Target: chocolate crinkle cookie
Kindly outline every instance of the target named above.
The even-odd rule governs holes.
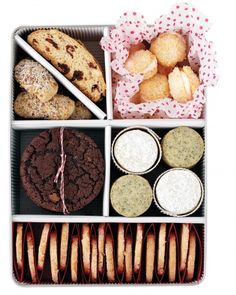
[[[95,142],[90,137],[83,133],[70,129],[63,130],[63,145],[66,158],[64,173],[64,194],[65,204],[69,212],[75,211],[81,209],[95,199],[102,189],[104,181],[104,161],[100,150]],[[59,168],[61,164],[61,153],[60,128],[55,128],[43,132],[33,139],[31,143],[27,146],[22,155],[20,167],[20,174],[23,186],[29,198],[38,206],[52,211],[63,212],[63,207],[60,192],[60,176],[57,183],[54,180]]]

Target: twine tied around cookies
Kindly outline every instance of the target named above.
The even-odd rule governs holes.
[[[61,162],[56,175],[54,179],[54,182],[57,183],[60,175],[60,197],[62,202],[63,210],[63,214],[68,214],[69,212],[66,206],[65,201],[64,183],[64,171],[66,160],[66,155],[64,151],[64,144],[63,146],[64,140],[64,127],[61,127],[60,130],[60,142],[61,152],[60,156],[61,158]]]

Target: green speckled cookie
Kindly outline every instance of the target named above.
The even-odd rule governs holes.
[[[184,168],[190,168],[197,164],[201,158],[203,154],[204,150],[204,142],[201,136],[194,129],[187,127],[180,127],[173,129],[166,134],[163,139],[161,145],[162,145],[163,159],[169,167]]]
[[[128,217],[133,217],[138,216],[142,214],[147,211],[151,204],[153,199],[152,194],[152,190],[150,185],[148,181],[144,178],[140,176],[134,175],[126,175],[119,178],[113,183],[110,194],[111,203],[116,212],[117,212],[121,215]]]

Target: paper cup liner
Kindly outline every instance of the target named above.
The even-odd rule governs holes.
[[[122,172],[126,174],[138,175],[142,175],[146,174],[150,172],[158,166],[162,157],[162,150],[160,142],[159,143],[160,138],[153,130],[147,127],[143,126],[131,126],[133,127],[128,127],[119,132],[114,139],[112,143],[111,153],[112,157],[112,159],[116,167]],[[130,171],[121,166],[116,159],[114,152],[115,143],[120,136],[126,132],[133,130],[140,130],[144,131],[150,135],[152,136],[156,143],[158,151],[158,155],[156,160],[154,164],[148,169],[144,171],[140,172],[136,172]]]
[[[174,217],[185,217],[190,215],[197,211],[201,205],[203,201],[204,193],[204,189],[203,184],[199,177],[192,171],[188,169],[182,168],[172,168],[167,170],[160,175],[158,177],[155,182],[153,186],[153,196],[154,202],[157,207],[163,214],[168,215]],[[165,209],[159,204],[156,194],[156,187],[160,179],[167,173],[174,170],[182,170],[191,172],[196,178],[198,181],[200,185],[201,189],[201,195],[198,203],[191,211],[181,214],[175,214]]]

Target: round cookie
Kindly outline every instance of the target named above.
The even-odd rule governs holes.
[[[196,165],[203,156],[204,148],[204,142],[202,138],[198,132],[191,128],[182,126],[183,127],[178,127],[171,130],[165,135],[161,143],[162,147],[163,159],[167,165],[171,166],[169,167],[191,168]]]
[[[140,176],[136,175],[126,175],[120,177],[113,183],[110,194],[111,203],[116,212],[124,216],[129,217],[133,217],[138,216],[142,214],[147,211],[150,206],[152,202],[152,190],[150,185],[146,179]]]
[[[157,72],[157,61],[155,55],[150,52],[149,50],[145,50],[141,49],[142,50],[134,51],[131,53],[126,61],[124,66],[129,73],[132,74],[137,74],[141,73],[144,74],[144,79],[148,79],[155,75]]]
[[[168,78],[170,90],[171,96],[172,94],[173,99],[180,103],[185,103],[193,99],[193,96],[200,84],[199,78],[198,77],[189,66],[184,66],[182,69],[177,67],[175,67],[173,71],[169,73]]]
[[[158,163],[160,159],[161,153],[159,143],[156,135],[150,129],[146,128],[127,128],[120,132],[114,140],[112,146],[112,157],[115,163],[123,172],[133,174],[143,174],[148,172],[152,170]]]
[[[51,211],[63,212],[62,202],[60,196],[60,176],[57,183],[53,182],[61,164],[60,128],[55,128],[44,131],[34,138],[31,142],[25,149],[21,157],[20,172],[23,187],[28,197],[38,206]],[[96,144],[90,137],[83,133],[72,129],[65,129],[63,145],[66,158],[64,173],[65,204],[69,212],[73,212],[82,208],[88,204],[96,198],[101,190],[104,182],[104,161],[101,152]]]
[[[183,36],[178,33],[174,32],[165,32],[167,33],[162,33],[158,35],[158,37],[154,39],[151,43],[150,50],[156,57],[159,63],[166,67],[173,67],[179,62],[181,62],[186,58],[187,46],[186,42]]]
[[[159,74],[157,74],[151,78],[143,81],[140,85],[140,97],[143,102],[153,101],[164,98],[169,97],[170,97],[170,93],[168,81],[167,76],[157,73]]]
[[[187,216],[191,214],[197,210],[200,206],[203,200],[203,186],[201,181],[195,173],[190,170],[182,168],[173,168],[166,171],[159,176],[156,181],[153,190],[154,200],[158,208],[165,214],[172,216]]]

